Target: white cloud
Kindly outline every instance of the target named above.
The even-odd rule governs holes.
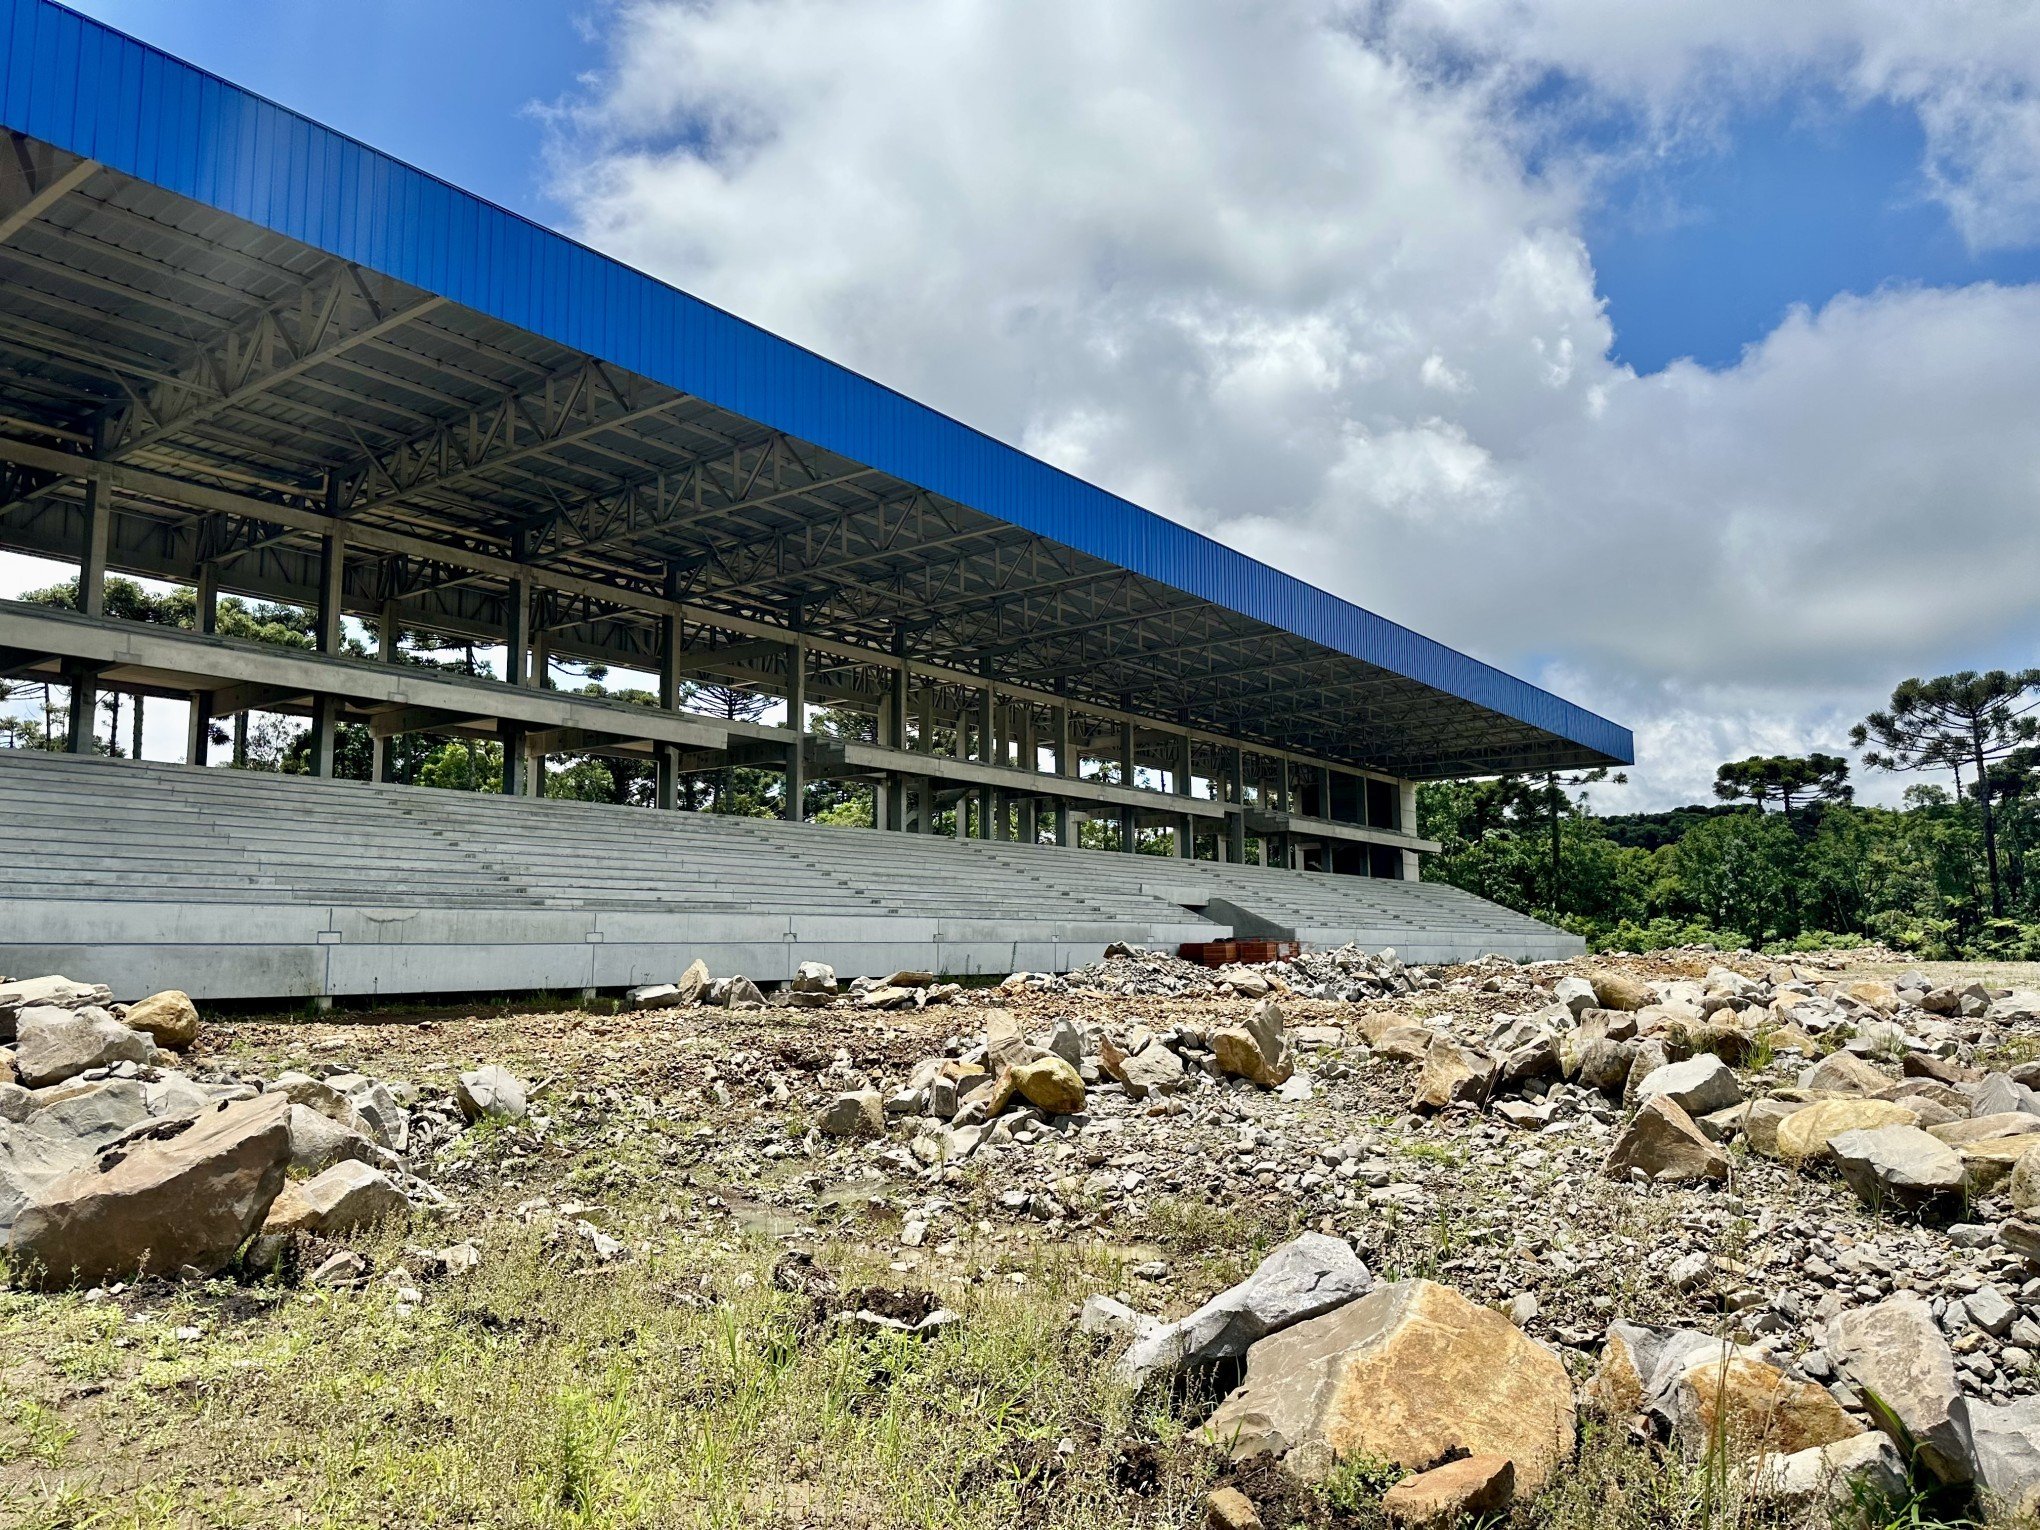
[[[2002,7],[1685,0],[1416,0],[1373,7],[1166,0],[955,8],[932,0],[631,0],[614,13],[613,71],[595,82],[561,139],[557,188],[589,237],[621,256],[1236,546],[1636,725],[1641,759],[1633,787],[1602,799],[1656,805],[1705,796],[1715,762],[1751,750],[1842,746],[1847,726],[1904,674],[2036,657],[2030,570],[2040,566],[2040,424],[2025,405],[2040,388],[2040,291],[1877,291],[1792,315],[1732,368],[1637,375],[1617,364],[1579,220],[1597,168],[1524,107],[1526,86],[1555,70],[1649,124],[1635,153],[1711,127],[1725,99],[1760,101],[1810,80],[1916,108],[1927,130],[1933,185],[1978,244],[2030,236],[2040,222],[2029,84],[2040,72],[2040,20]]]

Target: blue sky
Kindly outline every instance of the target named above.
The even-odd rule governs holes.
[[[2040,251],[1971,253],[1923,182],[1923,134],[1913,112],[1885,102],[1849,106],[1835,93],[1814,90],[1729,120],[1718,132],[1687,138],[1667,157],[1648,156],[1598,187],[1583,226],[1616,333],[1615,357],[1646,373],[1684,356],[1714,367],[1729,365],[1797,303],[1818,307],[1839,292],[1868,293],[1888,284],[1954,285],[1982,280],[2024,282],[2040,274]],[[610,18],[597,0],[71,0],[82,10],[529,216],[558,225],[564,211],[548,196],[542,164],[546,108],[574,94],[581,77],[604,62],[599,28]]]

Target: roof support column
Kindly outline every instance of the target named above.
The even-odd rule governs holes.
[[[682,622],[678,613],[666,612],[657,621],[659,657],[658,697],[660,710],[670,713],[678,709],[680,700],[680,668],[683,634]],[[678,751],[668,744],[654,747],[655,765],[655,806],[661,810],[672,811],[678,806]],[[679,585],[677,572],[669,568],[665,577],[665,590],[669,599],[675,598]]]
[[[1401,817],[1396,827],[1406,833],[1418,833],[1417,787],[1414,781],[1398,782],[1398,795]],[[1403,879],[1412,881],[1421,880],[1421,867],[1419,851],[1406,848],[1401,853]]]
[[[1075,762],[1072,756],[1070,718],[1068,704],[1060,702],[1050,708],[1048,716],[1048,746],[1052,752],[1054,773],[1060,777],[1071,777],[1074,773]],[[1073,842],[1072,810],[1066,798],[1057,797],[1050,809],[1051,826],[1056,845],[1061,848],[1068,848]]]
[[[109,488],[105,480],[95,475],[86,481],[84,540],[80,555],[77,604],[80,613],[93,618],[104,617],[104,590],[110,544],[111,508]],[[77,665],[65,667],[69,682],[68,751],[74,754],[96,753],[95,721],[98,693],[95,669]],[[105,456],[105,425],[103,420],[93,427],[91,455],[97,459]]]
[[[1244,864],[1246,859],[1245,804],[1245,754],[1241,746],[1231,748],[1226,784],[1226,798],[1234,809],[1227,815],[1222,842],[1221,858],[1235,865]]]
[[[212,692],[203,690],[191,692],[189,703],[185,758],[187,764],[202,766],[207,765],[212,721]],[[195,585],[195,617],[198,633],[213,636],[217,631],[218,593],[218,566],[209,560],[199,563]]]
[[[787,727],[792,731],[788,747],[783,816],[787,821],[803,822],[806,779],[804,746],[806,714],[806,664],[804,643],[796,636],[786,647],[787,683]]]
[[[1186,797],[1193,795],[1192,740],[1187,728],[1175,739],[1175,759],[1171,774],[1175,795]],[[1175,833],[1178,857],[1184,859],[1195,859],[1194,820],[1190,814],[1178,814]]]
[[[1119,746],[1120,784],[1128,788],[1136,787],[1137,764],[1136,759],[1137,741],[1135,723],[1128,717],[1121,720]],[[1137,829],[1137,809],[1130,803],[1119,807],[1120,849],[1130,854],[1136,849]]]
[[[998,732],[996,695],[991,685],[986,682],[981,691],[978,703],[978,756],[981,763],[998,764]],[[1003,832],[1004,806],[1002,796],[994,787],[986,786],[978,789],[978,836],[986,841],[1005,837]]]
[[[1031,705],[1023,703],[1019,708],[1018,735],[1021,767],[1032,773],[1039,773],[1040,765],[1035,712]],[[1029,796],[1018,805],[1019,838],[1030,845],[1039,843],[1040,798]]]
[[[529,682],[532,594],[530,580],[519,573],[508,581],[504,634],[506,679],[511,686],[523,689]],[[503,755],[501,793],[512,797],[530,795],[530,774],[525,728],[518,724],[498,723]],[[514,554],[520,564],[524,561],[524,537],[520,532]]]
[[[387,600],[383,605],[378,620],[378,661],[386,665],[395,664],[399,655],[399,626],[396,602]],[[370,778],[372,782],[385,783],[394,778],[394,752],[390,747],[394,740],[382,737],[371,730],[371,753]]]
[[[344,640],[342,613],[345,575],[346,541],[338,532],[321,536],[315,621],[316,650],[323,655],[338,656]],[[312,775],[329,780],[336,774],[339,718],[339,699],[327,693],[313,697],[309,755]],[[329,503],[333,489],[329,484]]]
[[[905,664],[904,635],[896,632],[893,645],[894,655],[903,662],[889,672],[878,723],[879,743],[898,751],[906,748],[909,673]],[[907,786],[905,775],[889,769],[874,787],[874,822],[876,827],[897,831],[906,828]]]

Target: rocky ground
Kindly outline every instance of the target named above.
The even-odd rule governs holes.
[[[1354,951],[1219,973],[1136,952],[1073,975],[959,989],[918,973],[847,984],[818,969],[784,995],[692,972],[615,1013],[446,1010],[279,1021],[189,1017],[170,995],[124,1010],[87,986],[0,988],[0,1234],[14,1288],[0,1295],[0,1524],[242,1524],[287,1516],[330,1524],[1369,1525],[1465,1513],[1529,1525],[2024,1523],[2040,1479],[2040,1122],[2040,972],[1906,967],[1868,950],[1779,960],[1688,951],[1558,964],[1416,969]]]

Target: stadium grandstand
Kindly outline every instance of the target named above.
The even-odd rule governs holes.
[[[1628,762],[1630,733],[1601,717],[1217,544],[654,279],[47,0],[0,2],[0,547],[76,568],[73,609],[0,600],[0,678],[47,682],[69,701],[68,752],[0,750],[9,879],[0,889],[0,972],[62,971],[132,992],[177,985],[207,999],[608,988],[670,978],[694,956],[769,983],[811,958],[850,972],[1065,970],[1118,941],[1162,945],[1239,936],[1393,947],[1412,960],[1571,954],[1578,940],[1420,876],[1416,782]],[[394,780],[395,742],[425,736],[500,746],[500,795],[439,791]],[[186,707],[189,744],[176,762],[101,755],[94,708],[119,695]],[[281,715],[307,731],[303,775],[209,768],[222,722]],[[628,761],[649,784],[642,807],[546,799],[549,759]],[[680,810],[693,777],[767,772],[782,820]],[[192,591],[189,626],[122,620],[104,595],[116,573]],[[306,612],[307,645],[268,643],[218,630],[228,597]],[[422,631],[501,658],[483,674],[410,662],[397,634]],[[811,782],[835,783],[868,805],[871,830],[800,823]],[[637,700],[562,686],[562,665],[644,676]],[[701,685],[770,702],[710,716],[694,703]]]

